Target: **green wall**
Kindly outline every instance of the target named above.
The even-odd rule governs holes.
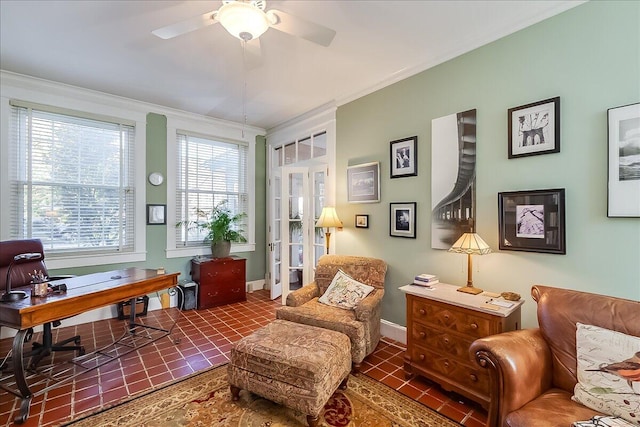
[[[523,310],[523,326],[536,326],[535,303],[530,296],[530,287],[537,283],[640,300],[640,218],[607,218],[607,109],[640,101],[640,1],[592,1],[340,107],[337,112],[337,211],[345,223],[344,231],[336,233],[337,253],[379,257],[387,261],[388,268],[382,318],[405,326],[405,297],[397,288],[410,282],[415,274],[424,272],[438,274],[443,282],[461,285],[466,284],[466,256],[430,249],[431,119],[471,109],[477,109],[477,231],[495,251],[490,256],[474,257],[474,285],[495,292],[510,290],[520,293],[526,300]],[[526,252],[498,251],[497,192],[565,187],[567,255],[556,255]],[[507,155],[507,108],[555,97],[561,97],[561,153],[508,160]],[[374,204],[348,204],[346,196],[346,166],[370,161],[381,161],[381,202]],[[418,135],[418,176],[389,180],[389,141]],[[389,202],[417,201],[417,236],[416,240],[389,237]],[[354,229],[354,214],[369,214],[370,229]]]
[[[167,225],[146,225],[146,243],[147,257],[145,262],[91,266],[60,270],[56,270],[54,274],[85,274],[134,266],[145,268],[165,267],[167,272],[181,272],[179,280],[190,280],[190,257],[168,259],[165,255],[167,227],[172,225]],[[266,202],[265,188],[266,184],[265,137],[259,136],[256,140],[255,200],[256,206],[256,216],[255,221],[256,233],[256,248],[255,252],[237,253],[233,254],[247,259],[246,281],[264,280],[266,265],[266,232],[266,215],[264,207]],[[146,175],[152,172],[162,172],[166,177],[167,167],[167,121],[165,116],[149,112],[147,116],[146,134],[147,138],[146,149]],[[146,204],[167,204],[166,178],[164,183],[159,186],[153,186],[146,181]]]

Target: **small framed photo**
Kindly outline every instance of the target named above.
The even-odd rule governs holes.
[[[166,205],[147,204],[147,225],[166,225]]]
[[[416,202],[406,202],[402,203],[390,203],[390,236],[410,238],[416,238]]]
[[[368,219],[369,221],[369,215],[363,214],[356,214],[355,217],[355,227],[358,228],[369,228]]]
[[[369,163],[351,166],[347,168],[348,198],[348,203],[374,203],[380,201],[380,162]]]
[[[640,217],[640,103],[623,106],[609,109],[607,113],[608,119],[608,200],[607,217]]]
[[[557,254],[566,254],[565,233],[565,189],[551,189],[547,190],[539,190],[508,192],[498,193],[499,228],[499,250],[506,250],[537,252]]]
[[[390,142],[390,162],[391,166],[390,171],[390,178],[398,178],[412,176],[417,176],[417,136],[406,138]]]
[[[508,109],[508,159],[528,156],[560,152],[560,97],[556,97],[545,100],[513,108]]]

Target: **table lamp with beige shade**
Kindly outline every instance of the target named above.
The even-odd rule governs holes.
[[[491,253],[491,249],[485,241],[476,233],[464,233],[452,246],[449,250],[449,252],[467,254],[468,258],[468,278],[466,286],[457,289],[457,291],[473,294],[478,294],[484,291],[473,286],[472,277],[472,255],[483,255]]]
[[[330,229],[332,227],[342,228],[343,224],[338,217],[334,207],[323,207],[321,214],[315,225],[317,227],[325,227],[326,229],[325,233],[326,253],[329,253],[330,242],[330,238],[331,234]]]

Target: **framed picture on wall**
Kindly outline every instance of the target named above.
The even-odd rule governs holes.
[[[539,190],[508,192],[498,192],[499,231],[499,250],[505,250],[537,252],[559,254],[566,254],[565,233],[565,189],[551,189],[547,190]]]
[[[380,201],[380,162],[372,162],[363,164],[351,166],[347,167],[348,203],[374,203]]]
[[[640,217],[640,103],[628,105],[609,109],[607,113],[608,119],[608,202],[607,217]]]
[[[417,136],[414,136],[390,142],[390,178],[398,178],[412,176],[417,176]]]
[[[560,152],[560,96],[525,105],[508,109],[508,159],[528,156]]]
[[[162,225],[166,224],[166,205],[148,204],[147,207],[147,225]]]
[[[369,228],[368,219],[369,219],[369,215],[363,214],[356,214],[355,217],[355,227],[358,228]]]
[[[402,203],[390,203],[390,236],[410,238],[416,238],[416,202],[406,202]]]

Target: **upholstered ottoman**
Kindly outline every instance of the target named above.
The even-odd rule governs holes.
[[[350,339],[342,333],[321,328],[282,320],[276,320],[237,342],[231,350],[231,360],[228,366],[228,378],[233,400],[238,400],[240,389],[247,390],[272,401],[307,414],[308,426],[316,426],[321,412],[325,404],[338,387],[346,388],[348,376],[351,368],[351,356]]]

